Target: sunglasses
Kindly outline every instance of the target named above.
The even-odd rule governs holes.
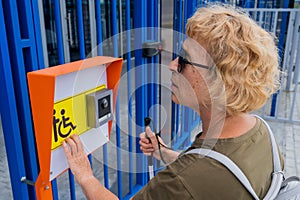
[[[209,69],[209,67],[205,65],[200,64],[188,61],[186,58],[186,52],[183,48],[182,50],[181,48],[178,60],[178,66],[177,70],[180,74],[187,63],[188,64],[199,67],[207,69]]]

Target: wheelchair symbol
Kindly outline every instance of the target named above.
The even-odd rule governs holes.
[[[63,109],[60,111],[61,115],[61,119],[55,117],[56,111],[54,108],[53,115],[53,125],[54,137],[54,141],[57,142],[58,140],[58,136],[65,138],[69,136],[72,131],[76,129],[76,124],[75,126],[72,122],[68,122],[70,119],[70,117],[66,117],[65,114],[65,109]],[[57,125],[58,123],[58,127]]]

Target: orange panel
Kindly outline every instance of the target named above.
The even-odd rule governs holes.
[[[53,113],[54,97],[54,93],[55,77],[53,76],[30,74],[29,72],[28,76],[29,90],[31,102],[33,121],[34,119],[35,139],[36,137],[38,155],[39,159],[40,171],[37,181],[35,185],[37,194],[38,199],[52,199],[52,193],[51,184],[49,181],[50,164],[51,148],[52,119]],[[43,192],[42,194],[38,192]],[[44,89],[47,88],[47,90]]]
[[[113,89],[113,98],[114,96],[113,103],[113,108],[117,107],[116,106],[116,102],[118,93],[118,88],[121,74],[122,68],[122,60],[118,60],[120,61],[117,61],[108,65],[106,70],[107,76],[107,85],[108,89]],[[110,121],[109,124],[109,136],[110,138],[110,134],[112,125],[112,121]]]
[[[107,65],[107,85],[108,89],[113,89],[114,99],[113,107],[115,108],[118,86],[122,68],[122,58],[102,57],[96,57],[78,61],[41,70],[30,72],[27,74],[32,113],[34,124],[35,135],[39,161],[40,171],[35,185],[37,197],[37,199],[52,199],[52,193],[51,182],[49,182],[50,172],[52,128],[55,87],[55,80],[57,76],[74,72],[84,69],[105,64]],[[112,123],[109,121],[109,134],[110,132]]]

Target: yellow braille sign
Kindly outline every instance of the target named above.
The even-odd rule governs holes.
[[[91,128],[87,124],[86,96],[86,95],[106,88],[105,84],[95,88],[68,98],[59,101],[54,103],[53,117],[52,140],[52,150],[60,146],[65,139],[65,138],[69,137],[74,134],[81,134],[85,132]]]

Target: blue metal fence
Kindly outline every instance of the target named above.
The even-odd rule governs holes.
[[[20,136],[20,128],[18,120],[16,99],[15,98],[13,79],[11,69],[10,57],[9,53],[5,28],[3,8],[2,4],[0,4],[0,26],[1,30],[0,51],[0,72],[1,76],[0,81],[0,94],[1,100],[0,107],[2,119],[2,123],[4,135],[4,139],[7,153],[8,157],[8,163],[10,174],[11,183],[14,197],[19,199],[23,196],[28,198],[28,191],[27,186],[20,182],[20,178],[26,174],[25,169],[24,158],[22,148],[22,144]],[[5,115],[1,112],[7,111]]]
[[[34,187],[21,182],[22,177],[34,182],[38,174],[38,167],[27,87],[26,72],[44,68],[44,62],[43,51],[48,52],[49,59],[53,65],[66,63],[66,52],[70,52],[71,61],[77,56],[71,53],[79,52],[78,58],[83,59],[88,56],[87,46],[94,41],[88,37],[89,31],[87,31],[89,22],[83,11],[91,1],[81,0],[67,0],[68,6],[72,7],[77,11],[70,14],[76,21],[68,22],[75,27],[68,30],[70,35],[75,39],[74,45],[67,41],[71,38],[63,33],[63,28],[67,25],[67,21],[62,18],[61,12],[65,9],[59,0],[44,0],[43,4],[49,9],[43,12],[39,9],[37,0],[26,0],[22,1],[10,0],[5,0],[0,2],[0,48],[0,96],[1,100],[0,107],[2,123],[14,199],[35,199]],[[129,72],[134,69],[140,68],[144,70],[135,70],[135,74],[127,73],[127,94],[130,95],[134,93],[134,97],[128,95],[127,114],[121,116],[120,95],[117,101],[115,127],[111,137],[115,137],[116,147],[112,150],[116,153],[117,175],[115,180],[111,179],[109,171],[113,170],[109,165],[108,144],[102,147],[104,186],[114,191],[120,199],[128,199],[148,182],[147,165],[147,158],[140,153],[138,133],[143,132],[144,122],[144,117],[151,115],[154,121],[159,121],[160,111],[156,109],[150,109],[161,101],[160,70],[156,65],[160,63],[160,55],[149,58],[143,57],[141,47],[144,42],[161,41],[161,34],[159,29],[148,29],[144,27],[161,27],[162,5],[161,0],[131,0],[118,1],[114,0],[106,1],[95,0],[94,5],[95,19],[88,19],[96,21],[96,32],[94,36],[97,55],[111,55],[115,57],[123,57],[125,61],[124,71]],[[200,121],[195,112],[183,106],[172,104],[171,129],[170,136],[172,141],[171,146],[175,149],[183,148],[190,144],[190,133]],[[185,33],[185,24],[196,8],[203,5],[205,1],[199,0],[183,1],[176,0],[170,1],[174,7],[173,29],[178,32],[173,35],[173,52],[177,53],[184,38],[180,33]],[[246,7],[256,7],[278,6],[277,0],[271,4],[266,1],[259,1],[239,0],[238,5]],[[76,186],[73,175],[69,171],[69,199],[77,199]],[[60,199],[60,190],[66,190],[57,186],[57,180],[52,181],[53,199]],[[126,131],[126,141],[123,140],[120,124],[123,116],[128,119]],[[51,29],[45,31],[46,27],[41,27],[40,19],[45,19]],[[124,163],[123,150],[128,151],[128,163]],[[282,25],[280,33],[285,34],[286,26]],[[46,35],[47,41],[42,41],[42,34]],[[133,92],[133,85],[141,86]],[[129,169],[127,174],[124,169],[124,164]],[[122,30],[126,30],[125,34],[118,35]],[[112,185],[117,185],[117,189],[112,189]],[[279,44],[284,46],[283,38]],[[65,48],[74,48],[71,52]],[[283,1],[287,6],[288,1]],[[131,119],[135,119],[133,124]],[[158,169],[160,165],[156,163]]]

